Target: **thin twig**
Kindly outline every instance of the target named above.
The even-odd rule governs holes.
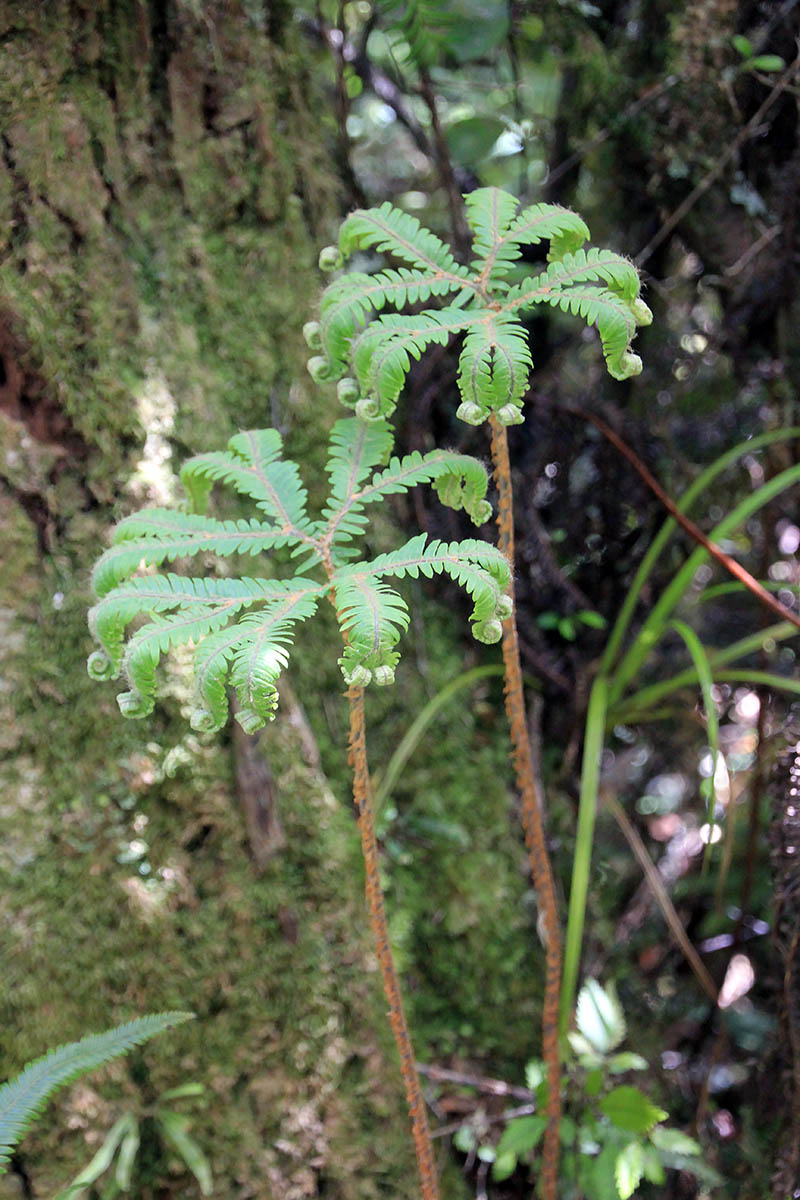
[[[770,593],[740,564],[706,536],[701,529],[682,512],[661,486],[643,462],[625,440],[601,418],[591,411],[575,406],[566,406],[564,411],[572,413],[593,424],[634,468],[649,488],[676,522],[721,565],[738,580],[767,607],[786,621],[800,629],[800,617]]]
[[[535,1093],[529,1089],[509,1084],[505,1081],[472,1073],[466,1073],[431,1065],[416,1063],[417,1071],[434,1082],[446,1082],[471,1087],[484,1094],[500,1096],[509,1096],[522,1100],[531,1101],[535,1100]]]
[[[617,823],[635,857],[641,866],[654,899],[658,905],[667,924],[702,989],[715,1005],[718,999],[718,989],[686,933],[665,886],[660,873],[652,861],[640,836],[617,798],[602,789],[600,795]]]
[[[420,94],[425,103],[430,115],[432,136],[436,159],[441,179],[448,201],[454,245],[463,254],[469,246],[471,234],[465,220],[461,193],[457,184],[447,144],[439,115],[437,102],[430,75],[426,67],[419,66]]]
[[[673,75],[648,88],[625,108],[621,113],[615,116],[613,122],[602,129],[580,146],[549,173],[545,182],[547,188],[551,187],[587,154],[608,139],[613,131],[621,126],[626,120],[635,115],[644,107],[673,87],[678,82],[678,76]]]

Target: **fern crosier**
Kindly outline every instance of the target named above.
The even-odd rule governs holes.
[[[573,313],[598,329],[608,371],[619,380],[641,372],[641,359],[630,350],[637,326],[649,324],[653,316],[640,296],[640,279],[632,262],[609,250],[583,247],[590,233],[580,215],[557,205],[535,204],[519,212],[517,198],[497,188],[482,188],[466,196],[467,218],[473,233],[473,260],[469,268],[457,263],[449,247],[412,217],[386,203],[377,208],[353,212],[342,224],[338,246],[323,249],[320,265],[334,270],[356,251],[371,248],[390,255],[399,264],[370,275],[353,271],[334,280],[323,293],[319,322],[309,322],[304,330],[311,348],[320,351],[309,361],[309,370],[320,383],[339,379],[339,398],[367,420],[391,415],[411,365],[431,343],[446,344],[454,334],[463,336],[458,378],[461,401],[457,416],[471,424],[480,425],[492,412],[504,426],[523,421],[521,409],[533,364],[523,317],[542,304]],[[518,279],[522,247],[549,243],[546,266],[534,274]],[[441,298],[447,298],[441,308],[426,308],[413,315],[390,312]]]
[[[331,432],[327,469],[331,492],[319,520],[308,517],[306,493],[296,464],[281,457],[282,441],[276,430],[247,431],[232,437],[226,451],[201,454],[187,461],[180,476],[194,513],[150,507],[122,520],[114,530],[113,544],[94,565],[93,584],[99,600],[89,613],[90,630],[102,648],[89,657],[89,674],[99,680],[125,674],[130,688],[117,697],[123,715],[145,717],[154,707],[156,670],[162,654],[179,645],[193,644],[196,706],[190,718],[194,727],[208,732],[222,727],[228,715],[227,684],[234,686],[240,706],[236,718],[249,733],[272,717],[277,703],[276,679],[285,667],[297,624],[312,616],[323,597],[334,603],[345,646],[340,664],[347,685],[390,684],[400,655],[395,647],[410,618],[404,600],[385,580],[446,573],[472,596],[472,631],[480,641],[497,642],[510,602],[504,594],[510,578],[506,561],[497,549],[477,539],[447,544],[417,535],[399,549],[368,561],[356,561],[354,541],[367,527],[366,506],[422,483],[431,482],[445,505],[466,511],[476,525],[491,517],[485,468],[472,457],[441,449],[391,458],[393,435],[387,421],[366,422],[356,417],[337,421]],[[266,553],[285,547],[300,561],[291,579],[230,574],[231,567],[214,577],[140,571],[209,552],[221,559]],[[221,521],[204,512],[214,483],[223,484],[254,503],[259,517]],[[126,640],[129,625],[141,617],[146,621]]]

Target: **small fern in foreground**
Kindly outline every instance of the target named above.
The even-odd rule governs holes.
[[[423,482],[432,482],[444,504],[466,511],[476,524],[490,518],[486,471],[476,459],[445,450],[390,458],[393,436],[386,421],[338,420],[331,433],[328,465],[330,496],[319,520],[306,512],[306,494],[296,464],[281,458],[281,436],[274,430],[247,431],[231,438],[227,451],[197,455],[186,463],[180,476],[195,513],[155,508],[138,512],[115,527],[112,546],[95,565],[93,583],[100,600],[90,612],[90,628],[102,647],[91,656],[88,669],[94,678],[107,680],[123,672],[131,688],[118,697],[123,714],[141,718],[153,710],[156,669],[162,654],[175,646],[193,643],[197,705],[192,716],[193,727],[208,731],[220,728],[228,716],[227,682],[236,689],[239,705],[237,720],[250,733],[272,717],[277,703],[276,679],[287,663],[295,625],[313,615],[319,601],[328,597],[335,606],[345,646],[340,665],[347,685],[390,684],[399,655],[395,647],[409,620],[404,600],[385,580],[446,573],[463,586],[473,599],[472,629],[479,641],[497,642],[511,603],[505,595],[510,570],[496,548],[475,539],[447,545],[418,534],[399,549],[366,562],[354,561],[353,539],[366,529],[366,506]],[[300,560],[293,577],[284,579],[243,576],[193,577],[175,573],[135,575],[139,570],[210,552],[221,558],[269,552],[284,547]],[[253,501],[260,517],[224,521],[204,514],[210,492],[217,481]],[[141,616],[147,621],[125,642],[128,625]]]
[[[580,215],[557,205],[537,203],[518,213],[517,198],[497,188],[482,188],[466,196],[467,218],[473,233],[473,260],[469,268],[457,263],[448,246],[412,217],[386,203],[377,208],[353,212],[341,226],[339,246],[323,249],[319,265],[334,270],[357,250],[371,248],[391,255],[400,265],[371,275],[352,271],[333,281],[322,295],[320,322],[309,322],[304,330],[310,346],[321,352],[310,360],[309,369],[317,381],[340,379],[339,397],[365,419],[391,415],[412,362],[432,343],[446,345],[453,335],[463,335],[458,381],[461,398],[458,417],[478,426],[493,412],[505,426],[523,421],[521,409],[533,363],[522,319],[538,305],[549,305],[579,316],[598,329],[608,370],[618,380],[640,373],[642,361],[630,349],[638,325],[649,324],[653,317],[640,296],[639,273],[630,261],[608,249],[582,248],[590,233]],[[511,283],[510,274],[518,275],[522,248],[548,242],[547,263],[537,272]],[[401,309],[447,296],[444,306],[409,315],[381,310]]]
[[[48,1099],[55,1091],[91,1071],[128,1052],[154,1035],[192,1018],[194,1014],[176,1011],[144,1016],[100,1034],[92,1035],[49,1052],[31,1063],[14,1079],[0,1087],[0,1175],[5,1171],[5,1163]]]

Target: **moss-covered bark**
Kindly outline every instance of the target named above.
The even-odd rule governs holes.
[[[318,770],[306,763],[294,721],[284,713],[264,736],[287,843],[258,872],[248,852],[246,822],[237,799],[232,747],[190,735],[181,714],[186,682],[178,663],[156,718],[136,725],[121,721],[111,690],[91,683],[85,674],[87,571],[111,520],[140,498],[170,498],[174,489],[171,455],[219,444],[236,427],[274,422],[290,428],[294,453],[309,453],[317,440],[311,396],[304,388],[299,333],[316,280],[314,248],[334,211],[336,194],[324,130],[325,99],[298,51],[284,5],[238,2],[107,0],[91,5],[62,2],[0,4],[0,498],[4,566],[0,576],[0,918],[4,931],[0,980],[0,1077],[46,1047],[137,1013],[169,1007],[192,1008],[199,1021],[63,1095],[21,1150],[34,1196],[52,1196],[88,1158],[121,1106],[146,1106],[160,1090],[193,1079],[205,1083],[208,1099],[195,1103],[194,1132],[212,1162],[219,1197],[410,1197],[414,1190],[401,1097],[384,1031],[377,975],[362,932],[365,924],[355,829],[346,804],[334,803]],[[154,1141],[142,1153],[136,1196],[196,1195],[192,1178]],[[22,1195],[19,1174],[0,1178],[0,1197]]]

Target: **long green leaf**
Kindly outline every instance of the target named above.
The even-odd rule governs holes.
[[[698,546],[675,575],[651,611],[639,633],[617,667],[610,693],[610,704],[615,704],[629,681],[635,677],[653,646],[659,639],[670,618],[673,611],[688,588],[698,569],[710,556],[704,546]],[[800,481],[800,464],[785,470],[766,482],[736,505],[711,531],[710,540],[718,543],[744,523],[747,519],[785,491]]]
[[[702,693],[706,717],[706,726],[712,759],[707,810],[707,819],[709,835],[704,856],[704,870],[708,864],[712,843],[710,832],[714,827],[715,805],[715,780],[719,751],[719,726],[717,709],[713,694],[713,679],[711,663],[704,646],[694,630],[684,622],[675,620],[670,624],[683,640],[692,659]]]
[[[577,982],[584,926],[602,755],[605,732],[608,691],[608,681],[601,675],[595,678],[590,695],[585,728],[578,818],[571,884],[567,927],[565,939],[559,1030],[562,1040],[566,1034],[572,1013]]]
[[[626,593],[618,616],[606,646],[601,663],[601,672],[610,674],[628,628],[639,597],[653,569],[669,539],[679,526],[673,517],[668,517],[648,548],[630,586]],[[678,509],[684,514],[688,513],[696,501],[722,472],[745,455],[780,441],[800,437],[800,426],[782,430],[775,430],[741,442],[719,457],[705,469],[683,494],[677,503]]]

